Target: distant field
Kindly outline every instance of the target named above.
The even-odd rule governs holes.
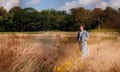
[[[80,57],[80,53],[77,41],[76,40],[76,32],[31,32],[24,32],[18,33],[20,32],[9,32],[7,33],[0,33],[0,72],[119,72],[120,70],[120,46],[120,33],[118,32],[90,32],[90,34],[88,42],[88,46],[90,50],[90,53],[85,59],[81,60]]]
[[[120,32],[120,29],[93,29],[95,30],[91,30],[91,32]]]

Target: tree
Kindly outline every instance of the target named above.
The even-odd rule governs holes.
[[[13,31],[21,32],[26,31],[48,31],[53,30],[70,31],[74,31],[78,30],[79,26],[79,25],[84,24],[87,29],[93,29],[98,27],[99,25],[102,28],[120,28],[120,9],[117,10],[111,7],[107,7],[105,10],[99,9],[101,8],[96,8],[92,10],[83,8],[84,7],[72,8],[70,13],[66,13],[66,11],[57,11],[53,9],[44,10],[40,11],[35,10],[37,9],[31,8],[22,8],[18,6],[16,7],[11,8],[9,12],[8,12],[2,7],[0,7],[0,31],[4,32]]]
[[[93,12],[92,10],[93,19],[95,23],[94,23],[97,28],[100,29],[104,19],[105,14],[103,10],[100,8],[94,8]]]
[[[75,8],[71,9],[72,14],[74,19],[74,21],[75,25],[74,23],[75,29],[80,27],[79,26],[79,25],[84,24],[87,29],[90,29],[91,28],[92,20],[92,15],[90,10],[85,9],[82,7],[79,8]]]
[[[104,10],[105,14],[105,19],[104,24],[104,28],[120,28],[120,23],[119,25],[120,21],[120,16],[117,10],[116,10],[111,7],[108,7]]]
[[[4,23],[5,21],[4,20],[7,14],[7,11],[2,7],[0,7],[0,31],[5,31],[5,27]]]
[[[10,13],[16,13],[21,11],[23,9],[21,7],[17,6],[14,7],[9,10]]]
[[[76,29],[74,27],[73,16],[70,14],[66,14],[64,19],[62,23],[61,23],[59,27],[61,27],[59,29],[63,31],[75,31]]]
[[[43,30],[59,30],[59,28],[61,24],[62,23],[63,23],[65,16],[65,12],[52,10],[44,10],[40,12],[41,16],[41,18],[42,26]]]

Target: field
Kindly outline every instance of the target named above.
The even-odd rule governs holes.
[[[76,33],[74,32],[42,32],[38,33],[1,33],[0,36],[0,72],[119,72],[120,70],[120,33],[114,32],[90,32],[90,34],[88,42],[88,46],[90,51],[88,56],[83,59],[81,59],[80,54],[80,52],[78,44],[76,40]]]

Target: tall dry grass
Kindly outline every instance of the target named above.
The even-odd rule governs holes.
[[[90,33],[90,39],[88,41],[88,46],[90,50],[90,54],[88,56],[81,60],[80,55],[79,49],[78,45],[76,41],[76,37],[74,35],[76,34],[72,35],[66,36],[63,34],[65,36],[62,40],[60,44],[61,46],[61,50],[63,46],[63,48],[64,48],[62,52],[65,52],[65,54],[61,61],[58,65],[56,69],[59,71],[57,72],[65,72],[63,71],[68,72],[119,72],[120,70],[120,55],[119,57],[120,53],[120,36],[119,38],[120,34],[118,33]],[[66,67],[67,65],[67,69]]]
[[[50,34],[34,34],[1,34],[0,37],[0,72],[119,72],[120,70],[120,63],[119,58],[120,60],[120,47],[119,49],[120,44],[120,40],[119,35],[114,35],[114,36],[108,33],[109,34],[90,34],[90,38],[88,42],[88,45],[90,49],[90,53],[87,57],[82,60],[81,60],[79,48],[77,43],[75,33],[69,34],[71,33],[58,33],[56,36],[56,32],[53,36],[49,33]]]
[[[45,50],[45,46],[41,45],[43,44],[41,43],[34,42],[34,36],[25,35],[9,34],[3,34],[5,35],[0,35],[0,72],[52,72],[53,69],[56,62],[56,52],[54,50],[50,49],[50,51],[47,51],[47,47]]]

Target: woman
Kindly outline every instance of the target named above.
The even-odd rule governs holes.
[[[77,39],[79,43],[80,50],[82,54],[81,53],[82,57],[83,57],[87,55],[88,53],[87,41],[88,39],[88,32],[85,30],[83,25],[80,26],[80,31],[78,31],[77,38]]]

